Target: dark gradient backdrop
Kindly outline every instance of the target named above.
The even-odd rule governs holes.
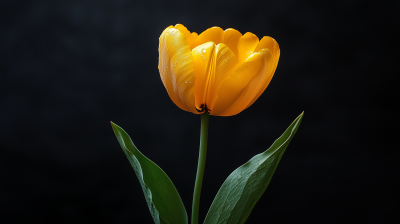
[[[190,215],[198,152],[200,117],[181,110],[169,99],[158,73],[158,37],[167,26],[182,23],[192,31],[200,33],[210,27],[235,28],[243,33],[252,32],[260,37],[273,36],[281,47],[281,56],[275,76],[262,96],[248,109],[233,117],[210,117],[209,146],[200,213],[202,221],[219,188],[230,172],[270,146],[304,109],[305,115],[299,130],[284,156],[269,187],[255,207],[247,223],[385,223],[395,216],[395,191],[390,190],[400,179],[394,165],[398,160],[398,145],[391,142],[396,136],[388,126],[396,121],[393,105],[399,104],[391,77],[398,76],[398,56],[392,53],[395,46],[390,43],[399,27],[399,1],[377,3],[364,1],[181,1],[70,0],[66,1],[0,1],[1,26],[0,137],[0,222],[5,223],[152,223],[138,180],[119,146],[110,126],[110,120],[121,126],[128,132],[139,149],[165,171],[175,184]]]

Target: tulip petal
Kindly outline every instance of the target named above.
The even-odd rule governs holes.
[[[210,28],[201,33],[194,42],[194,43],[190,45],[191,49],[195,48],[195,47],[210,41],[214,42],[214,44],[218,44],[222,42],[223,40],[224,31],[219,27],[213,27],[211,28]]]
[[[214,60],[213,53],[215,45],[213,42],[207,42],[196,47],[192,50],[193,64],[196,79],[195,86],[195,93],[194,91],[196,109],[199,111],[204,112],[204,107],[206,104],[207,88],[210,81],[212,71],[213,58]]]
[[[238,47],[238,55],[239,63],[242,64],[254,51],[259,42],[259,40],[257,36],[252,33],[248,32],[245,34],[239,39],[237,49]]]
[[[254,52],[258,52],[263,49],[266,48],[267,48],[270,50],[274,57],[276,57],[279,52],[279,46],[277,42],[272,38],[268,36],[264,36],[260,41],[254,51]]]
[[[272,50],[271,51],[273,55],[273,62],[272,69],[269,75],[268,74],[269,78],[265,79],[265,83],[262,84],[262,88],[260,88],[258,92],[251,102],[248,104],[246,108],[252,105],[259,97],[265,90],[266,88],[269,84],[276,70],[279,59],[280,54],[280,50],[278,45],[275,40],[273,41],[277,44],[274,44],[274,49]],[[264,51],[266,51],[266,49],[262,49],[262,50],[258,52],[262,53],[265,58],[267,57],[268,53]],[[269,59],[265,59],[267,64]],[[275,55],[274,53],[275,51]]]
[[[273,56],[269,49],[264,49],[259,52],[254,53],[236,70],[234,74],[230,77],[222,84],[218,93],[218,96],[213,115],[226,116],[231,116],[241,112],[252,104],[258,98],[268,85],[272,77],[273,60]]]
[[[226,116],[230,116],[229,112],[229,110],[238,99],[241,95],[243,91],[249,83],[258,73],[263,64],[263,59],[260,54],[256,53],[249,56],[244,63],[239,66],[220,86],[218,90],[217,98],[215,102],[213,110],[211,111],[211,115]]]
[[[223,43],[229,47],[236,56],[237,58],[238,56],[238,44],[239,40],[242,36],[242,34],[238,31],[234,29],[230,28],[224,31],[224,38]]]
[[[175,28],[179,30],[184,34],[189,45],[189,46],[193,44],[193,42],[197,39],[198,35],[198,34],[194,32],[192,34],[184,25],[180,24],[176,24],[174,28]]]
[[[269,49],[264,49],[259,52],[253,53],[259,55],[262,60],[262,64],[259,70],[256,75],[255,75],[244,89],[240,96],[232,105],[222,116],[231,116],[239,113],[254,103],[265,89],[268,85],[273,75],[272,70],[273,72],[273,55]]]
[[[255,49],[255,52],[259,52],[261,50],[265,48],[268,48],[271,52],[274,57],[274,70],[273,70],[275,73],[275,69],[276,70],[280,55],[280,51],[278,43],[272,38],[268,36],[264,36],[260,41],[260,42]]]
[[[230,49],[226,44],[220,43],[214,48],[214,52],[215,62],[213,71],[215,72],[214,75],[215,79],[211,83],[211,79],[209,84],[206,102],[208,109],[210,109],[212,113],[216,99],[218,94],[218,90],[223,82],[233,73],[239,64],[236,55]]]
[[[193,64],[196,78],[195,89],[195,103],[197,110],[203,112],[206,108],[208,111],[213,110],[214,103],[217,97],[217,92],[220,85],[232,72],[238,64],[238,61],[236,57],[229,47],[222,43],[216,45],[212,42],[208,42],[194,48],[192,51],[194,61]]]
[[[184,34],[180,30],[170,27],[169,27],[161,34],[159,48],[159,68],[161,79],[172,101],[179,107],[184,110],[198,114],[199,113],[195,110],[194,91],[194,87],[195,79],[193,67],[193,59],[190,47]]]

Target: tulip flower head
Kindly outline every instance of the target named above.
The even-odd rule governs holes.
[[[219,27],[211,27],[199,35],[195,32],[191,33],[185,26],[178,24],[166,28],[161,35],[159,41],[159,70],[162,81],[170,97],[175,104],[182,109],[197,114],[207,112],[211,115],[220,116],[231,116],[239,113],[254,103],[264,91],[270,82],[276,69],[280,54],[280,50],[278,44],[273,38],[265,36],[261,40],[255,35],[249,32],[242,35],[239,31],[229,28],[224,31]]]

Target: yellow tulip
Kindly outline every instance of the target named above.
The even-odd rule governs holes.
[[[211,27],[199,35],[195,32],[191,33],[185,26],[178,24],[166,28],[161,35],[159,41],[159,70],[162,81],[170,97],[175,104],[182,109],[197,114],[207,112],[211,115],[222,116],[231,116],[239,113],[253,104],[264,91],[272,78],[277,66],[280,54],[280,50],[278,44],[273,38],[265,36],[260,40],[257,36],[249,32],[243,35],[239,31],[229,28],[224,31],[219,27]]]

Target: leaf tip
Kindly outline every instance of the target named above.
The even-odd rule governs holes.
[[[115,133],[118,133],[118,130],[116,124],[111,121],[110,121],[112,128]]]

